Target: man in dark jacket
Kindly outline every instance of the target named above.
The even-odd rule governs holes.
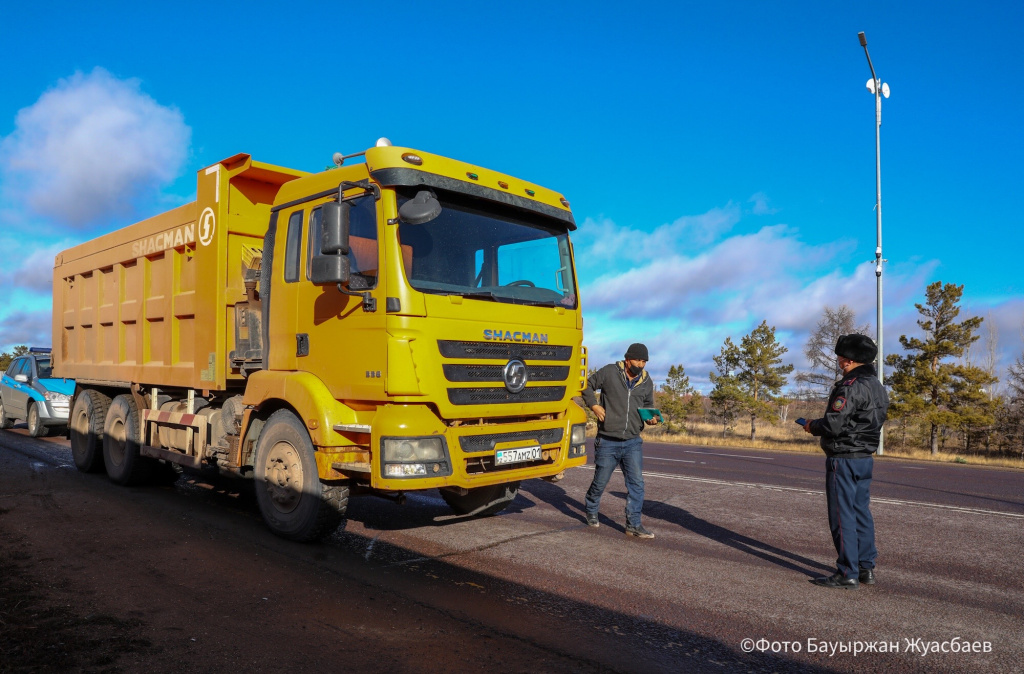
[[[875,584],[874,569],[877,555],[873,520],[869,506],[874,453],[878,448],[882,427],[887,417],[888,396],[871,363],[877,355],[877,347],[869,337],[857,334],[839,336],[835,349],[843,377],[833,386],[824,418],[807,422],[804,426],[806,431],[821,438],[820,445],[826,454],[826,494],[830,528],[837,553],[837,571],[834,575],[815,579],[814,584],[832,588],[857,589],[860,583]]]
[[[641,523],[641,513],[644,496],[644,484],[642,472],[642,441],[640,434],[645,424],[638,410],[653,407],[653,382],[644,368],[648,360],[648,351],[645,345],[635,342],[626,351],[624,361],[606,365],[588,378],[588,385],[582,395],[587,405],[592,409],[598,420],[598,434],[595,440],[595,472],[593,481],[586,495],[586,523],[593,528],[599,526],[598,513],[601,496],[616,466],[621,468],[627,488],[626,515],[626,534],[642,538],[653,538],[654,534],[645,529]],[[599,404],[596,392],[601,390],[601,399]],[[657,423],[654,418],[645,423]]]

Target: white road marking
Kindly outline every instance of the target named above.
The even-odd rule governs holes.
[[[696,463],[696,461],[692,460],[686,460],[667,458],[646,456],[645,459],[649,460],[668,461],[673,462]]]
[[[756,483],[738,482],[696,477],[643,471],[644,476],[657,477],[675,480],[679,480],[738,487],[759,488],[768,490],[794,492],[820,496],[824,496],[824,491]],[[949,505],[879,497],[871,497],[871,504],[880,504],[905,505],[938,509],[975,514],[993,515],[1018,519],[1024,519],[1024,514],[999,511],[977,508],[953,506]],[[581,467],[593,470],[593,466],[589,464]]]
[[[739,458],[744,458],[760,460],[774,460],[774,458],[766,457],[760,457],[744,455],[739,455],[725,454],[717,452],[704,452],[700,451],[684,450],[686,453],[701,454],[717,456],[721,456]]]

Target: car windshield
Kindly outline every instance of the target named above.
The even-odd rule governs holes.
[[[52,370],[51,359],[47,358],[43,359],[37,357],[36,362],[38,378],[43,379],[48,378],[52,378]]]
[[[569,239],[564,226],[543,216],[489,201],[438,190],[437,195],[442,206],[442,214],[426,224],[416,225],[400,222],[399,234],[408,280],[414,289],[433,294],[457,294],[469,297],[510,303],[575,308],[577,303]],[[415,189],[399,193],[399,206],[415,195]]]

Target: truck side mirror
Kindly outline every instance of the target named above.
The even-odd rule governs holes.
[[[349,236],[351,204],[347,202],[330,202],[323,205],[322,210],[321,255],[332,255],[336,254],[345,255],[349,254]]]
[[[349,230],[351,205],[347,202],[330,202],[323,205],[320,254],[313,256],[310,280],[314,285],[331,285],[348,283],[351,271],[350,260],[347,256],[349,252]]]

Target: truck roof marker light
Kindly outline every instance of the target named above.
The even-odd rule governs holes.
[[[469,179],[474,180],[478,180],[479,178],[478,174],[470,172],[465,173]]]
[[[570,203],[564,197],[560,197],[560,201],[564,207],[568,208],[570,207]]]
[[[526,194],[532,197],[535,196],[535,191],[531,189],[525,189]]]
[[[498,181],[498,185],[503,189],[508,189],[509,186],[507,182],[502,181]]]
[[[402,155],[402,159],[406,162],[416,166],[420,166],[424,163],[421,157],[415,154],[411,153],[406,153]]]

